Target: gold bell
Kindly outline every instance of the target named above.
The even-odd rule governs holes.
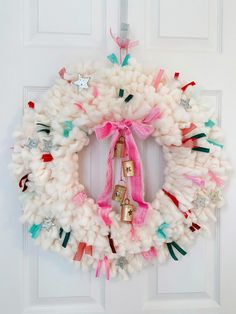
[[[121,136],[117,142],[114,149],[114,157],[123,158],[125,155],[125,141],[123,136]]]
[[[125,197],[125,196],[127,189],[124,185],[116,184],[112,196],[112,200],[116,201],[120,203],[122,203]]]
[[[130,205],[130,200],[127,198],[122,206],[121,211],[121,220],[122,222],[131,223],[132,221],[134,209],[134,207],[131,203]]]
[[[122,162],[123,172],[124,176],[127,177],[133,176],[135,175],[134,168],[134,162],[131,160],[127,160],[129,161],[124,161]]]

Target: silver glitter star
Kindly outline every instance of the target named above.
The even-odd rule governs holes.
[[[79,90],[86,89],[88,89],[88,83],[90,79],[90,77],[83,77],[79,74],[78,79],[72,83],[77,86]]]
[[[24,145],[26,146],[30,149],[35,148],[37,148],[38,144],[38,140],[30,138],[28,138],[28,140],[26,144]]]
[[[192,106],[190,104],[190,99],[181,99],[180,104],[180,105],[184,107],[185,110],[188,110],[192,108]]]
[[[50,152],[52,148],[52,140],[47,140],[43,139],[43,151],[46,152]]]
[[[197,209],[201,209],[205,207],[206,205],[206,201],[208,200],[204,197],[199,195],[197,197],[193,202],[194,207]]]
[[[54,218],[52,218],[46,217],[45,219],[44,217],[42,224],[42,228],[46,229],[48,231],[54,226],[55,226],[54,222]]]
[[[119,257],[116,263],[116,266],[121,267],[119,268],[124,269],[124,267],[128,264],[128,260],[123,256],[122,256],[120,257]]]
[[[211,191],[209,195],[210,199],[213,203],[216,203],[223,200],[223,196],[220,190],[214,190],[212,191]]]

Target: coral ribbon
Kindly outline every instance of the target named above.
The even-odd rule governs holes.
[[[139,153],[131,131],[134,131],[140,139],[146,139],[153,132],[154,128],[150,123],[160,117],[160,109],[155,106],[143,121],[124,120],[115,122],[111,121],[106,122],[102,125],[95,128],[96,138],[101,141],[111,135],[113,135],[108,155],[107,163],[106,180],[105,186],[103,191],[98,198],[97,204],[99,205],[99,213],[106,225],[111,225],[111,221],[108,216],[111,209],[110,203],[111,201],[110,195],[112,190],[112,185],[113,171],[112,160],[115,146],[117,141],[121,134],[124,135],[126,148],[129,159],[134,160],[135,176],[130,177],[131,193],[132,199],[138,204],[138,208],[135,213],[134,222],[138,224],[143,223],[148,209],[148,204],[143,201],[143,186],[141,170],[141,163]]]
[[[87,245],[86,243],[82,242],[80,242],[78,246],[77,251],[73,259],[73,260],[77,261],[81,261],[82,258],[84,253],[88,255],[92,256],[93,252],[92,251],[92,245]]]

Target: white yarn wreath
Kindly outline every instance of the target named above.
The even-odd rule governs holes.
[[[210,221],[216,220],[215,210],[223,205],[222,189],[226,180],[229,166],[224,154],[222,142],[222,132],[216,122],[215,109],[202,102],[194,91],[195,87],[182,82],[177,73],[174,78],[167,75],[159,76],[159,82],[155,86],[156,71],[146,71],[131,57],[125,66],[115,64],[110,67],[100,67],[96,64],[87,62],[68,69],[62,69],[56,83],[35,103],[31,102],[25,107],[22,126],[14,133],[15,141],[11,166],[14,177],[20,184],[19,192],[23,209],[21,222],[29,224],[30,232],[36,243],[44,249],[50,249],[63,255],[85,270],[92,268],[105,271],[107,276],[118,276],[126,279],[131,274],[142,269],[147,263],[155,258],[162,262],[170,255],[176,260],[180,254],[186,255],[184,251],[199,233],[208,233]],[[151,134],[163,151],[165,162],[165,176],[163,190],[158,191],[154,200],[148,204],[148,210],[143,224],[126,224],[120,221],[120,212],[115,208],[108,214],[112,222],[111,226],[106,225],[98,214],[99,210],[97,203],[91,198],[79,178],[79,153],[89,142],[89,138],[95,127],[107,121],[120,121],[126,119],[141,121],[156,107],[160,109],[161,117],[152,123],[155,131]],[[79,261],[75,258],[80,244],[81,255]],[[124,90],[124,97],[119,97],[120,89]],[[115,253],[111,250],[111,239],[115,248]],[[127,101],[128,94],[134,96]]]

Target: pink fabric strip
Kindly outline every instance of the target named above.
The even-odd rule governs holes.
[[[189,175],[187,174],[183,175],[188,179],[190,180],[197,185],[201,187],[203,187],[205,185],[205,181],[202,179],[198,177]]]
[[[164,72],[163,68],[162,70],[161,68],[158,73],[154,79],[152,84],[154,87],[156,91],[158,87]]]
[[[99,259],[97,265],[96,272],[96,276],[95,274],[96,278],[99,277],[101,268],[102,266],[102,261],[103,260]]]
[[[104,259],[105,267],[106,279],[109,280],[110,278],[110,266],[109,261],[107,256],[105,256]]]
[[[223,185],[223,181],[219,178],[211,171],[208,172],[208,173],[210,177],[211,180],[215,182],[216,186],[220,187],[221,186]]]
[[[151,260],[153,258],[157,256],[157,252],[155,248],[156,247],[151,247],[148,251],[144,252],[141,253],[143,257],[147,260]]]
[[[113,134],[113,136],[108,155],[106,177],[106,183],[103,192],[99,195],[97,203],[99,206],[99,213],[106,225],[111,225],[112,222],[108,216],[111,209],[111,198],[113,171],[113,167],[112,162],[115,145],[121,133],[123,132],[127,153],[129,158],[134,161],[135,175],[136,176],[130,177],[131,189],[131,194],[134,201],[138,203],[139,206],[135,213],[134,222],[137,223],[143,223],[147,212],[148,206],[143,200],[143,186],[141,170],[141,165],[139,153],[130,128],[142,139],[146,139],[154,130],[153,126],[144,122],[148,121],[150,123],[160,117],[160,110],[157,108],[153,108],[146,118],[142,122],[129,120],[124,120],[116,122],[109,121],[104,123],[104,124],[95,128],[96,136],[98,140],[102,140]]]
[[[73,202],[79,207],[82,205],[87,198],[87,196],[85,192],[83,190],[82,192],[78,192],[73,198]]]

